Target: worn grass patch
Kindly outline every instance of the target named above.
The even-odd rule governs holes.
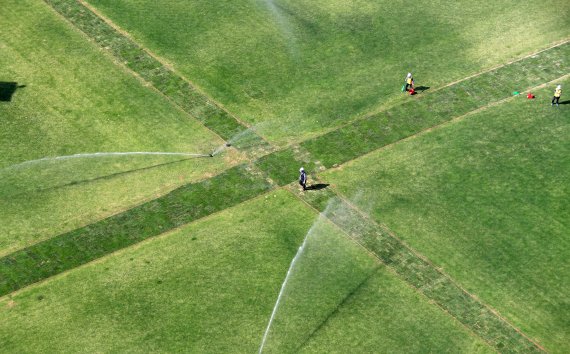
[[[0,294],[4,295],[28,285],[101,257],[107,254],[218,211],[222,210],[254,197],[271,188],[262,175],[249,173],[242,165],[230,169],[217,176],[201,182],[180,187],[164,196],[145,203],[132,209],[79,229],[60,235],[0,258]]]
[[[565,304],[570,288],[568,277],[568,251],[567,242],[569,213],[566,182],[570,178],[568,106],[550,107],[553,86],[535,92],[537,99],[531,100],[521,97],[414,139],[371,154],[321,176],[379,221],[386,224],[415,249],[424,255],[484,302],[494,307],[511,322],[552,352],[566,352],[568,348],[568,312]],[[560,84],[568,85],[568,78]]]

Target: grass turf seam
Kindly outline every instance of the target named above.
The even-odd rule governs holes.
[[[164,64],[142,47],[116,28],[110,25],[107,20],[103,19],[82,1],[62,0],[44,0],[47,4],[89,38],[100,46],[108,51],[121,63],[135,73],[142,79],[169,98],[171,102],[177,105],[183,110],[200,121],[208,128],[226,140],[240,133],[249,129],[248,127],[214,101],[197,89],[192,83],[175,72]],[[256,135],[259,141],[268,144],[262,138]]]
[[[378,254],[368,247],[365,246],[360,240],[329,218],[325,218],[343,233],[350,241],[354,243],[385,267],[390,272],[403,281],[411,289],[427,299],[428,301],[436,306],[464,328],[466,329],[469,334],[475,338],[481,339],[490,348],[494,348],[491,342],[481,336],[451,313],[439,303],[434,301],[418,288],[404,278],[395,268],[388,265]],[[318,208],[305,198],[306,194],[302,197],[296,194],[289,188],[285,187],[291,193],[304,203],[318,212],[320,212]],[[329,321],[340,308],[342,304],[341,304],[324,320]],[[312,336],[313,336],[325,325],[322,323],[318,330],[313,331]],[[310,338],[307,339],[298,349],[300,350],[308,342]],[[335,192],[331,193],[335,197],[340,198]],[[349,300],[346,297],[343,302]],[[350,294],[350,296],[354,295],[354,292]],[[363,282],[362,286],[367,282]]]
[[[422,130],[418,132],[382,146],[346,161],[336,166],[326,169],[327,170],[334,170],[343,168],[347,166],[351,163],[359,159],[377,152],[391,147],[397,144],[405,142],[419,137],[425,134],[447,125],[459,122],[470,116],[484,111],[510,101],[517,98],[517,96],[510,96],[495,102],[493,102],[441,123]],[[520,94],[521,98],[525,94],[545,87],[552,84],[570,77],[569,73],[548,82],[529,88],[525,88]]]
[[[334,223],[354,242],[366,250],[395,273],[400,278],[417,291],[422,294],[465,327],[472,333],[500,352],[546,352],[546,350],[523,332],[512,324],[495,310],[467,291],[427,259],[408,246],[384,225],[377,224],[359,209],[337,192],[333,193],[341,202],[340,210],[352,212],[349,217],[335,216],[334,212],[326,218]],[[309,205],[312,204],[305,197],[292,193]],[[356,228],[361,230],[353,231],[356,223]]]
[[[172,234],[175,233],[193,223],[205,221],[233,208],[239,208],[242,204],[251,202],[265,197],[269,194],[275,192],[276,188],[271,188],[266,191],[252,198],[232,206],[227,209],[222,209],[195,220],[187,224],[181,225],[157,235],[156,236],[147,238],[139,242],[129,246],[121,248],[82,264],[77,267],[68,269],[53,276],[39,280],[24,287],[4,295],[0,295],[0,301],[6,298],[10,298],[27,289],[34,286],[55,280],[68,274],[76,270],[91,264],[96,264],[100,262],[104,262],[107,258],[127,252],[132,249],[143,246],[145,244],[151,242],[156,239],[167,237]],[[331,224],[338,229],[336,225],[331,222]]]
[[[0,258],[0,296],[8,294],[26,286],[99,258],[119,249],[127,247],[175,228],[253,198],[272,188],[263,176],[250,170],[242,165],[229,169],[217,176],[204,181],[180,187],[159,198],[144,203],[136,207],[97,222],[43,241]],[[234,188],[244,182],[248,188]]]
[[[565,61],[570,53],[570,43],[566,42],[510,64],[442,89],[435,93],[415,98],[406,104],[399,105],[380,113],[354,122],[320,136],[303,141],[299,144],[310,152],[313,157],[329,168],[353,159],[377,148],[450,120],[458,115],[462,115],[476,109],[502,100],[511,96],[510,91],[522,88],[534,87],[545,82],[549,82],[568,73],[568,67]]]
[[[244,121],[230,111],[222,104],[206,94],[204,90],[195,83],[183,75],[170,64],[147,48],[141,45],[139,45],[146,53],[189,84],[194,88],[210,102],[228,114],[242,125],[251,128],[250,124]],[[84,0],[77,0],[80,4],[88,9],[105,22],[105,23],[130,40],[136,43],[135,39],[127,32],[123,30],[111,20],[91,5]]]

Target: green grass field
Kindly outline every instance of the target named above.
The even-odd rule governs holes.
[[[230,0],[215,1],[5,0],[0,17],[0,353],[99,352],[332,353],[565,353],[570,351],[569,266],[570,101],[568,97],[570,66],[570,4],[563,2],[454,2],[352,1]],[[406,72],[413,71],[419,93],[412,97],[399,92]],[[100,155],[66,158],[60,156],[108,152],[157,152],[195,155]],[[295,181],[302,165],[309,173],[309,190],[303,192]],[[556,84],[564,86],[560,107],[549,104]],[[529,89],[537,98],[525,99]]]
[[[460,1],[452,5],[442,1],[432,1],[410,4],[399,1],[296,1],[284,0],[224,1],[174,1],[165,6],[154,1],[119,2],[108,0],[89,0],[89,2],[144,45],[164,58],[213,97],[250,124],[257,125],[260,133],[279,145],[316,134],[354,118],[375,111],[385,105],[401,101],[399,90],[406,72],[413,70],[419,85],[433,87],[462,78],[480,70],[503,62],[570,35],[567,19],[568,6],[552,1],[521,4],[517,1],[503,1],[499,3]]]
[[[329,317],[336,318],[348,301],[365,307],[378,302],[370,293],[378,285],[397,296],[384,298],[386,309],[393,309],[397,306],[410,317],[403,325],[395,319],[377,322],[371,314],[359,319],[360,325],[367,327],[368,334],[389,339],[391,345],[436,351],[477,351],[485,349],[483,343],[469,335],[466,330],[384,270],[362,249],[350,241],[336,228],[286,191],[265,194],[257,199],[135,247],[121,252],[42,284],[25,289],[9,299],[0,300],[0,340],[7,352],[32,351],[36,352],[75,351],[133,351],[252,352],[256,351],[287,268],[304,236],[310,231],[304,253],[302,253],[267,341],[267,352],[279,352],[296,347],[320,335],[322,325]],[[327,352],[336,349],[336,343],[316,341],[306,348],[310,351]],[[413,332],[415,328],[424,332],[409,345],[401,327]],[[332,323],[324,326],[328,330],[340,330],[339,326]],[[433,333],[446,333],[437,340],[432,337]],[[385,279],[386,285],[380,285],[376,279]],[[354,337],[349,331],[346,341]]]
[[[222,140],[201,126],[197,121],[173,107],[166,99],[142,85],[138,80],[121,68],[51,11],[48,6],[36,1],[11,2],[0,15],[3,25],[0,81],[14,81],[27,86],[16,91],[13,102],[0,102],[0,141],[0,195],[5,202],[0,204],[0,254],[47,237],[82,226],[168,191],[179,185],[216,174],[231,165],[233,159],[239,161],[239,156],[225,159],[194,159],[147,169],[143,168],[175,161],[184,157],[134,156],[83,159],[61,162],[51,162],[12,168],[6,167],[28,160],[81,153],[140,151],[162,151],[208,153],[222,144]]]
[[[508,102],[416,138],[373,153],[321,176],[379,221],[384,223],[412,247],[425,255],[480,298],[553,351],[562,352],[568,350],[567,331],[569,324],[564,310],[570,285],[567,274],[568,242],[570,210],[567,200],[567,189],[562,182],[570,177],[568,113],[554,107],[519,97]],[[548,97],[551,87],[536,92],[538,97]]]

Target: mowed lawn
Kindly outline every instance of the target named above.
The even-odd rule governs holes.
[[[240,160],[234,152],[215,159],[189,159],[183,156],[131,156],[90,158],[11,166],[28,160],[81,153],[145,151],[208,153],[223,143],[220,138],[206,129],[194,119],[180,111],[159,94],[146,87],[60,17],[42,1],[10,1],[2,3],[0,41],[0,82],[16,82],[18,87],[9,101],[0,102],[0,250],[0,254],[46,237],[84,225],[167,191],[181,184],[215,174]]]
[[[570,176],[570,106],[550,107],[554,84],[535,92],[537,99],[529,100],[521,96],[433,131],[375,152],[322,175],[321,179],[331,184],[379,222],[384,223],[413,248],[428,258],[480,299],[495,308],[512,323],[552,352],[561,353],[570,351],[568,296],[570,292],[569,259],[570,209],[568,183]],[[568,87],[570,80],[557,82]]]
[[[570,6],[567,2],[548,1],[523,3],[519,1],[481,2],[462,0],[451,3],[439,0],[418,2],[411,4],[400,1],[372,0],[345,1],[341,0],[275,0],[169,1],[168,6],[152,0],[127,1],[89,0],[90,4],[125,30],[137,41],[168,61],[177,70],[242,119],[255,126],[260,133],[276,144],[298,141],[380,108],[403,100],[400,89],[407,71],[413,71],[418,85],[433,88],[544,47],[570,35],[567,17]]]
[[[0,299],[0,341],[7,352],[106,352],[110,351],[205,352],[257,352],[286,272],[305,236],[309,233],[305,247],[294,267],[266,343],[267,352],[291,350],[313,338],[319,338],[322,329],[338,331],[337,341],[353,344],[353,349],[365,351],[370,347],[359,345],[364,336],[372,336],[388,348],[404,347],[435,352],[482,351],[485,346],[450,317],[384,269],[372,258],[331,224],[288,192],[282,190],[273,192],[87,265]],[[352,325],[366,326],[366,332],[343,331],[345,324],[335,320],[348,304],[356,304],[374,309],[353,321]],[[329,352],[337,350],[337,342],[310,342],[309,351]],[[417,334],[412,342],[407,334]]]

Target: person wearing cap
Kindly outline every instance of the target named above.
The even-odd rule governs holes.
[[[414,81],[411,73],[409,72],[406,77],[405,82],[405,91],[407,92],[409,89],[414,87]]]
[[[553,99],[552,100],[551,105],[553,105],[556,103],[557,106],[559,106],[559,102],[561,95],[561,85],[558,85],[555,90]]]
[[[299,183],[302,187],[304,192],[306,189],[307,176],[305,171],[303,167],[301,167],[299,171],[300,172]]]

